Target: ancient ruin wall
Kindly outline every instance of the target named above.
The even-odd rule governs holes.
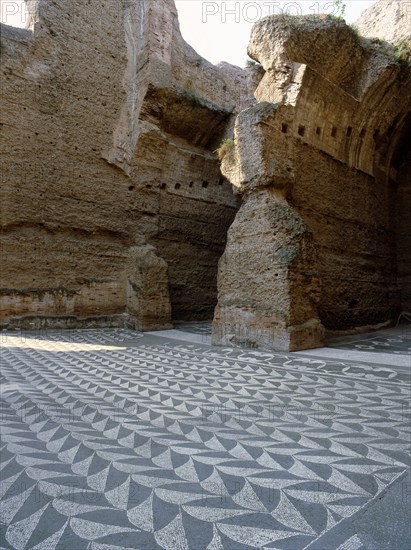
[[[408,124],[404,125],[409,129],[402,136],[402,146],[397,149],[394,161],[393,174],[393,184],[396,189],[395,217],[396,223],[397,261],[398,273],[398,284],[400,289],[401,307],[402,312],[411,312],[411,201],[411,151],[409,145],[411,141],[411,114],[408,114]]]
[[[236,159],[223,170],[235,186],[247,188],[242,210],[229,232],[229,243],[220,268],[220,297],[215,326],[220,344],[233,327],[242,327],[238,339],[246,345],[253,331],[273,342],[272,312],[277,308],[277,329],[283,348],[318,346],[322,340],[321,320],[330,330],[389,321],[401,309],[409,309],[411,291],[409,158],[403,144],[409,140],[409,72],[403,72],[377,41],[364,44],[341,23],[324,18],[307,26],[285,17],[278,28],[263,21],[251,38],[250,53],[263,64],[263,79],[249,79],[245,71],[225,64],[216,68],[201,58],[182,40],[173,0],[105,0],[97,4],[74,0],[57,4],[44,0],[30,0],[31,32],[2,26],[2,130],[6,163],[2,167],[2,217],[1,323],[6,326],[48,324],[83,326],[129,323],[144,329],[168,327],[172,319],[210,318],[216,299],[217,262],[224,249],[227,232],[240,204],[221,175],[214,151],[224,136],[230,136],[235,114],[253,105],[246,99],[257,86],[255,96],[259,103],[278,106],[260,120],[256,135],[237,132]],[[237,262],[242,254],[259,249],[258,259],[264,258],[265,243],[281,262]],[[295,222],[286,237],[294,254],[281,256],[281,230],[287,218]],[[248,315],[254,306],[266,305],[265,295],[271,301],[261,326]],[[358,27],[371,37],[385,27],[364,21]],[[397,2],[385,0],[391,14],[398,15]],[[266,235],[259,228],[260,221],[271,228]],[[224,326],[225,307],[230,327]],[[403,39],[403,29],[392,34]],[[247,121],[248,111],[238,119]],[[241,222],[253,225],[251,232]]]
[[[355,23],[355,27],[359,30],[362,36],[369,38],[378,38],[396,44],[405,40],[410,40],[411,6],[409,2],[402,0],[379,0],[367,9]]]
[[[32,32],[2,25],[2,133],[5,147],[2,168],[2,222],[1,323],[6,326],[35,326],[42,323],[82,326],[124,324],[124,314],[139,328],[168,327],[172,318],[210,318],[216,301],[217,262],[224,249],[227,231],[239,206],[228,182],[222,178],[214,151],[230,125],[233,113],[248,93],[247,74],[240,69],[227,65],[215,67],[197,55],[182,39],[173,0],[104,0],[92,3],[76,0],[56,3],[42,0],[31,2]]]
[[[411,309],[411,180],[410,148],[411,134],[410,81],[408,72],[403,73],[399,82],[393,88],[393,98],[392,102],[397,104],[398,109],[389,109],[386,118],[393,122],[379,142],[375,163],[376,174],[379,179],[389,180],[389,189],[395,193],[395,202],[391,212],[392,217],[395,221],[395,232],[397,259],[397,282],[400,294],[401,311],[410,313]],[[367,9],[355,25],[360,33],[371,40],[379,39],[395,45],[396,55],[401,54],[402,63],[406,62],[411,63],[411,3],[398,0],[381,0]]]
[[[235,344],[246,338],[250,345],[275,349],[298,349],[322,345],[321,321],[328,330],[349,330],[393,321],[405,306],[408,294],[410,213],[407,204],[410,177],[403,149],[409,127],[410,97],[410,71],[397,56],[397,49],[380,41],[364,40],[343,22],[325,16],[297,18],[280,16],[264,19],[255,25],[250,40],[249,55],[262,64],[265,73],[255,93],[259,104],[238,115],[235,128],[235,144],[222,161],[222,171],[243,195],[243,204],[229,233],[228,244],[219,268],[219,300],[213,329],[214,343]],[[287,231],[278,231],[275,240],[264,224],[254,225],[264,216],[265,204],[259,200],[263,189],[283,197],[282,201],[270,199],[273,219],[281,216],[285,200],[296,219],[301,218],[307,229],[301,234],[297,223]],[[282,269],[263,254],[254,262],[248,259],[238,263],[240,272],[234,270],[233,251],[244,243],[244,235],[253,235],[263,249],[282,259]],[[260,283],[267,291],[267,300],[256,303],[254,290]],[[316,253],[307,254],[306,237],[311,231]],[[294,253],[284,262],[282,253],[289,249],[291,237]],[[272,337],[267,341],[267,319],[271,319]],[[240,279],[249,281],[247,285],[239,285]],[[248,339],[242,327],[248,327]],[[404,159],[399,170],[399,158]],[[321,293],[315,284],[319,280]],[[404,204],[396,207],[403,198]]]
[[[411,3],[398,0],[380,0],[367,9],[354,26],[362,36],[367,37],[373,47],[379,50],[382,43],[394,45],[394,55],[401,65],[403,69],[399,77],[392,86],[381,105],[379,116],[389,123],[377,137],[377,145],[374,160],[374,172],[377,182],[385,181],[392,196],[390,216],[394,222],[395,236],[397,282],[400,298],[400,311],[409,313],[411,309],[411,177],[410,151],[411,131],[411,89],[410,76],[411,56]]]

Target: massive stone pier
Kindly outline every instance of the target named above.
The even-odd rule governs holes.
[[[400,311],[410,308],[410,239],[411,229],[409,152],[406,145],[410,130],[410,73],[405,53],[410,42],[390,42],[362,38],[359,31],[332,17],[299,17],[278,16],[265,18],[253,27],[248,54],[261,64],[265,74],[255,92],[258,104],[240,112],[235,123],[234,139],[223,153],[222,172],[243,197],[242,205],[229,231],[227,247],[219,265],[219,295],[214,324],[214,343],[219,344],[240,344],[283,350],[291,350],[322,346],[324,327],[330,331],[354,330],[359,327],[378,326],[396,319]]]

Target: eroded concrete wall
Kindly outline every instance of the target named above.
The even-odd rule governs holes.
[[[411,138],[411,126],[408,126],[408,130],[403,136],[402,146],[399,150],[396,159],[396,207],[395,211],[398,272],[398,282],[400,290],[401,308],[403,312],[411,313],[411,150],[409,145]]]
[[[245,341],[254,347],[288,350],[322,346],[324,333],[321,324],[329,331],[355,330],[395,321],[402,308],[406,307],[409,286],[409,166],[403,157],[401,168],[395,164],[409,132],[410,90],[410,71],[393,46],[379,41],[365,40],[343,22],[326,16],[297,18],[278,16],[263,19],[253,27],[248,54],[261,64],[265,73],[255,93],[258,104],[240,113],[236,121],[233,145],[222,161],[222,171],[243,196],[243,204],[230,231],[226,250],[219,267],[219,298],[213,328],[214,343],[238,345]],[[267,229],[264,201],[257,200],[264,193],[283,197],[271,202],[271,220],[284,219],[284,211],[292,212],[295,220],[287,229],[276,224]],[[245,250],[241,261],[234,261],[234,251],[251,239],[255,248],[260,244],[262,254],[254,256]],[[307,235],[313,244],[307,253]]]
[[[97,3],[72,0],[57,3],[40,0],[31,3],[33,32],[2,26],[2,102],[1,111],[4,152],[2,167],[2,217],[1,324],[32,326],[41,323],[81,326],[123,324],[125,313],[133,326],[148,328],[168,327],[172,318],[210,318],[216,301],[217,262],[224,249],[227,231],[239,206],[229,183],[221,176],[215,150],[232,122],[232,117],[248,93],[247,72],[225,64],[217,68],[198,56],[182,39],[173,0],[103,0]],[[149,271],[158,294],[143,291],[136,250],[148,245],[155,246],[149,263],[150,267],[157,256],[159,269]],[[147,254],[143,253],[143,266],[147,264]],[[168,287],[162,283],[167,272]]]
[[[247,71],[225,64],[215,67],[200,57],[182,39],[173,0],[103,0],[99,2],[30,0],[31,32],[2,26],[2,131],[5,153],[2,168],[2,254],[0,323],[4,326],[80,326],[129,325],[146,330],[171,326],[172,319],[209,319],[217,302],[216,278],[219,257],[219,296],[214,325],[214,342],[286,349],[314,347],[322,344],[324,331],[351,329],[388,322],[410,305],[410,192],[409,159],[403,145],[409,137],[410,75],[392,47],[371,37],[383,26],[358,23],[370,39],[366,43],[342,22],[326,18],[280,18],[261,21],[252,32],[249,54],[263,65]],[[235,120],[235,144],[223,161],[223,177],[214,151],[225,137],[231,137]],[[390,15],[397,13],[394,0],[388,1]],[[244,198],[241,205],[227,178]],[[392,35],[404,41],[403,30]]]

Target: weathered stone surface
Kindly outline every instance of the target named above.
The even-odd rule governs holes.
[[[241,345],[268,349],[287,350],[306,349],[322,345],[324,333],[317,311],[320,293],[316,255],[312,232],[286,198],[294,181],[295,147],[293,142],[282,137],[282,125],[278,120],[285,120],[291,115],[289,108],[264,102],[242,112],[237,117],[235,129],[235,146],[228,150],[222,161],[222,172],[244,196],[243,203],[229,232],[226,250],[219,264],[218,288],[219,292],[213,327],[213,343],[225,345]]]
[[[315,15],[300,17],[281,15],[273,17],[266,17],[254,25],[250,39],[248,50],[249,56],[259,62],[266,72],[262,82],[266,85],[269,83],[277,95],[277,101],[292,102],[292,90],[295,86],[294,80],[299,73],[299,69],[305,69],[300,65],[307,65],[313,70],[351,94],[355,96],[360,76],[366,61],[363,50],[353,30],[342,21],[337,20],[329,16],[319,16]],[[257,99],[261,99],[257,91]]]
[[[114,327],[124,322],[123,312],[135,326],[169,326],[171,306],[173,319],[210,318],[216,302],[217,262],[224,249],[227,231],[239,205],[230,185],[221,175],[215,149],[233,123],[233,115],[249,93],[248,72],[227,64],[216,67],[200,57],[182,39],[173,0],[103,0],[99,2],[29,0],[31,32],[2,25],[2,100],[1,111],[3,148],[1,224],[2,228],[1,312],[0,323],[10,326],[27,323],[57,322],[57,317],[70,319],[69,324],[108,323],[111,317]],[[134,274],[147,267],[144,298],[132,296],[129,277],[130,257],[134,262]],[[136,253],[136,247],[154,246],[148,257],[158,259],[158,272],[152,284],[158,289],[148,292],[148,278],[157,268],[145,266],[146,257]],[[164,264],[168,264],[169,304],[166,289]],[[140,305],[149,296],[150,304]]]
[[[397,57],[391,45],[364,40],[343,22],[326,16],[293,18],[278,16],[263,19],[253,27],[248,54],[261,64],[266,72],[254,93],[259,104],[239,113],[236,120],[233,145],[226,150],[221,170],[243,196],[243,204],[230,230],[226,251],[219,267],[219,300],[214,323],[214,342],[235,345],[245,341],[254,346],[276,349],[292,349],[319,346],[322,341],[321,323],[330,331],[377,325],[396,319],[401,308],[406,309],[409,298],[409,240],[411,221],[409,206],[410,178],[405,143],[409,132],[410,72]],[[297,263],[289,262],[287,269],[280,270],[274,258],[269,260],[266,250],[287,250],[291,242]],[[313,327],[299,343],[277,335],[298,332],[308,323]],[[286,230],[278,227],[277,221],[283,211],[293,212],[294,221]],[[271,203],[269,215],[261,195],[283,197],[283,203]],[[306,227],[301,233],[297,219]],[[238,250],[235,262],[229,255]],[[271,340],[264,335],[275,333]]]
[[[127,310],[130,315],[137,320],[136,329],[145,331],[168,327],[172,328],[171,308],[168,284],[168,267],[166,262],[157,256],[155,248],[149,245],[131,247],[126,269],[127,285]]]
[[[411,37],[411,7],[409,2],[402,0],[380,0],[364,11],[360,18],[355,23],[355,28],[359,31],[362,36],[370,38],[378,38],[393,43],[398,43]]]
[[[411,142],[411,115],[408,113],[408,130],[402,135],[402,146],[397,152],[394,163],[397,174],[397,178],[398,184],[396,194],[396,202],[394,215],[396,222],[397,260],[398,276],[398,285],[400,289],[401,297],[401,308],[403,312],[411,313],[411,204],[411,150],[409,145]]]
[[[261,64],[243,70],[225,63],[215,67],[200,57],[181,38],[174,0],[104,0],[100,2],[29,0],[29,31],[2,26],[2,94],[1,117],[4,159],[2,166],[0,324],[4,326],[132,326],[143,330],[168,327],[173,320],[210,319],[217,300],[217,265],[229,238],[219,269],[219,295],[214,324],[214,342],[284,349],[315,347],[323,342],[323,329],[343,330],[389,322],[411,304],[411,207],[409,143],[410,137],[410,71],[406,69],[406,22],[397,9],[401,3],[380,0],[356,26],[367,38],[331,17],[267,18],[254,25],[248,53]],[[226,143],[221,175],[215,149],[234,134],[235,140]]]
[[[320,289],[317,274],[316,255],[311,231],[285,199],[281,193],[272,189],[262,189],[247,195],[229,231],[226,249],[219,263],[219,302],[215,315],[213,328],[214,344],[233,345],[292,350],[314,347],[323,342],[323,329],[317,315],[317,306],[320,296]]]
[[[235,127],[235,147],[229,148],[222,161],[222,172],[231,182],[239,193],[243,193],[263,187],[274,185],[278,188],[285,188],[294,178],[292,173],[294,152],[292,143],[281,136],[281,124],[278,126],[278,120],[282,115],[286,120],[289,109],[285,107],[280,109],[280,105],[267,102],[262,102],[252,108],[242,111],[237,117]],[[275,149],[265,138],[268,131],[278,136]]]

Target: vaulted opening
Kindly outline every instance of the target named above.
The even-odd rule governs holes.
[[[411,152],[409,144],[411,143],[411,113],[409,113],[405,119],[402,131],[395,151],[392,158],[392,168],[391,173],[395,176],[396,182],[395,212],[396,228],[397,260],[398,279],[401,307],[402,312],[411,312]]]

